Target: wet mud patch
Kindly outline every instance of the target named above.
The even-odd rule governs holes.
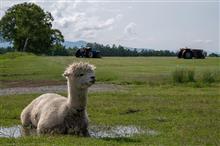
[[[98,138],[110,139],[113,138],[127,138],[132,137],[136,135],[140,135],[155,136],[159,135],[159,132],[156,131],[151,129],[141,129],[140,127],[132,126],[134,125],[126,126],[122,126],[122,125],[110,127],[111,126],[102,126],[92,125],[94,126],[90,126],[89,131],[91,137]],[[0,137],[12,138],[16,138],[24,136],[30,136],[37,135],[36,130],[31,129],[27,130],[28,129],[23,129],[21,125],[16,125],[18,126],[6,127],[0,127]]]

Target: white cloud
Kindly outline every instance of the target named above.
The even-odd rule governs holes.
[[[56,28],[60,29],[64,36],[66,40],[83,39],[89,38],[93,38],[97,37],[99,32],[113,30],[113,29],[115,25],[116,21],[120,21],[123,16],[123,15],[119,13],[120,14],[116,13],[119,11],[113,11],[116,9],[107,9],[103,7],[100,3],[94,3],[88,0],[71,0],[73,1],[68,0],[56,1],[54,0],[54,2],[50,1],[36,0],[30,0],[27,2],[33,2],[39,5],[46,11],[52,12],[51,13],[54,18],[53,25],[54,28]],[[4,10],[9,7],[10,7],[15,4],[25,2],[24,0],[19,0],[21,1],[9,1],[4,3]],[[102,13],[106,13],[108,15],[102,15]],[[1,15],[3,15],[2,12]]]
[[[112,13],[110,16],[104,18],[99,15],[97,15],[103,11],[104,10],[100,10],[101,6],[100,6],[96,3],[91,3],[88,1],[82,1],[76,0],[78,1],[73,1],[73,3],[63,1],[61,2],[56,2],[51,5],[47,6],[46,9],[50,11],[54,17],[55,18],[53,24],[54,24],[54,28],[57,28],[61,30],[67,40],[80,39],[95,38],[100,31],[113,29],[113,27],[116,21],[118,21],[122,18],[122,14],[117,14],[115,17]]]
[[[125,26],[122,36],[121,36],[116,40],[121,41],[131,41],[139,39],[138,38],[138,36],[136,31],[136,27],[137,25],[133,22],[131,22]]]
[[[94,17],[95,18],[89,18],[85,19],[77,24],[76,26],[75,24],[75,28],[74,28],[76,32],[81,33],[81,38],[93,38],[97,36],[98,35],[96,35],[98,31],[105,30],[112,28],[113,23],[114,25],[115,20],[114,18],[110,18],[104,21]]]
[[[74,15],[70,16],[71,15],[64,17],[60,18],[55,21],[54,22],[55,26],[59,27],[60,28],[65,28],[63,29],[67,28],[66,29],[72,26],[73,25],[75,25],[85,20],[86,14],[84,13],[75,13]]]
[[[135,31],[136,24],[133,22],[129,23],[124,29],[124,33],[128,35],[133,36],[137,35],[136,30]]]
[[[93,38],[96,37],[96,33],[99,31],[111,29],[115,21],[115,18],[111,18],[104,20],[100,19],[100,18],[95,16],[91,17],[84,13],[75,13],[73,16],[65,17],[55,22],[56,26],[63,29],[64,30],[70,30],[68,31],[69,35],[70,35],[75,38],[80,37],[79,39],[89,38]]]
[[[102,20],[96,19],[99,21],[93,21],[89,22],[88,20],[92,20],[93,19],[89,19],[86,21],[87,23],[82,22],[81,24],[85,24],[83,25],[79,25],[81,26],[77,28],[79,32],[80,31],[87,31],[96,30],[100,30],[108,28],[111,26],[112,26],[112,25],[114,22],[115,21],[114,18],[110,18],[104,21],[100,21]]]

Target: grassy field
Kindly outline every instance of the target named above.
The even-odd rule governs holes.
[[[127,57],[123,58],[117,57],[108,57],[100,59],[77,59],[73,57],[48,57],[27,55],[18,57],[10,56],[0,56],[0,73],[1,87],[18,86],[14,82],[27,85],[36,84],[41,85],[46,79],[47,83],[65,83],[64,79],[61,75],[66,65],[74,61],[86,61],[95,64],[97,67],[96,75],[99,82],[120,84],[125,90],[115,92],[89,93],[88,110],[91,125],[111,126],[122,125],[134,125],[140,127],[144,130],[152,129],[158,132],[158,135],[152,135],[142,134],[127,138],[83,138],[72,136],[34,136],[18,138],[0,138],[0,144],[5,145],[87,145],[181,145],[220,145],[220,97],[219,68],[220,59],[216,58],[209,58],[202,60],[184,60],[171,57]],[[0,126],[10,126],[20,124],[19,115],[23,108],[38,95],[36,94],[28,94],[24,95],[0,96]],[[172,72],[178,67],[186,67],[195,70],[196,82],[174,83],[172,80]],[[216,79],[213,83],[206,83],[200,80],[203,73],[208,72],[217,72]]]
[[[218,72],[217,79],[219,82],[220,78],[219,68],[220,66],[220,58],[213,58],[188,60],[178,59],[174,57],[107,57],[100,59],[89,59],[70,57],[52,57],[38,56],[28,55],[22,56],[6,55],[2,55],[0,58],[0,80],[2,83],[0,87],[13,87],[15,82],[17,86],[22,85],[41,84],[45,84],[45,80],[48,84],[52,83],[65,84],[65,78],[61,76],[64,70],[67,65],[77,61],[84,61],[89,62],[97,66],[96,74],[98,82],[103,82],[121,84],[157,84],[170,83],[172,80],[172,73],[176,68],[181,67],[185,67],[190,68],[195,70],[197,78],[203,73],[209,71],[214,72]]]

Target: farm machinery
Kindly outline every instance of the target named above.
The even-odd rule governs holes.
[[[180,50],[177,54],[178,59],[179,58],[190,59],[194,58],[199,59],[204,59],[207,55],[208,54],[204,51],[200,49],[183,48],[180,48]]]
[[[76,51],[75,56],[78,57],[95,58],[101,58],[101,54],[100,51],[92,50],[92,48],[88,47],[84,47],[86,48],[81,48]]]

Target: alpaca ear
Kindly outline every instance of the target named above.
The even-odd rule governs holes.
[[[95,70],[96,68],[96,66],[92,65],[91,66],[92,70]]]
[[[64,77],[68,77],[70,74],[66,72],[64,72],[63,75]]]

